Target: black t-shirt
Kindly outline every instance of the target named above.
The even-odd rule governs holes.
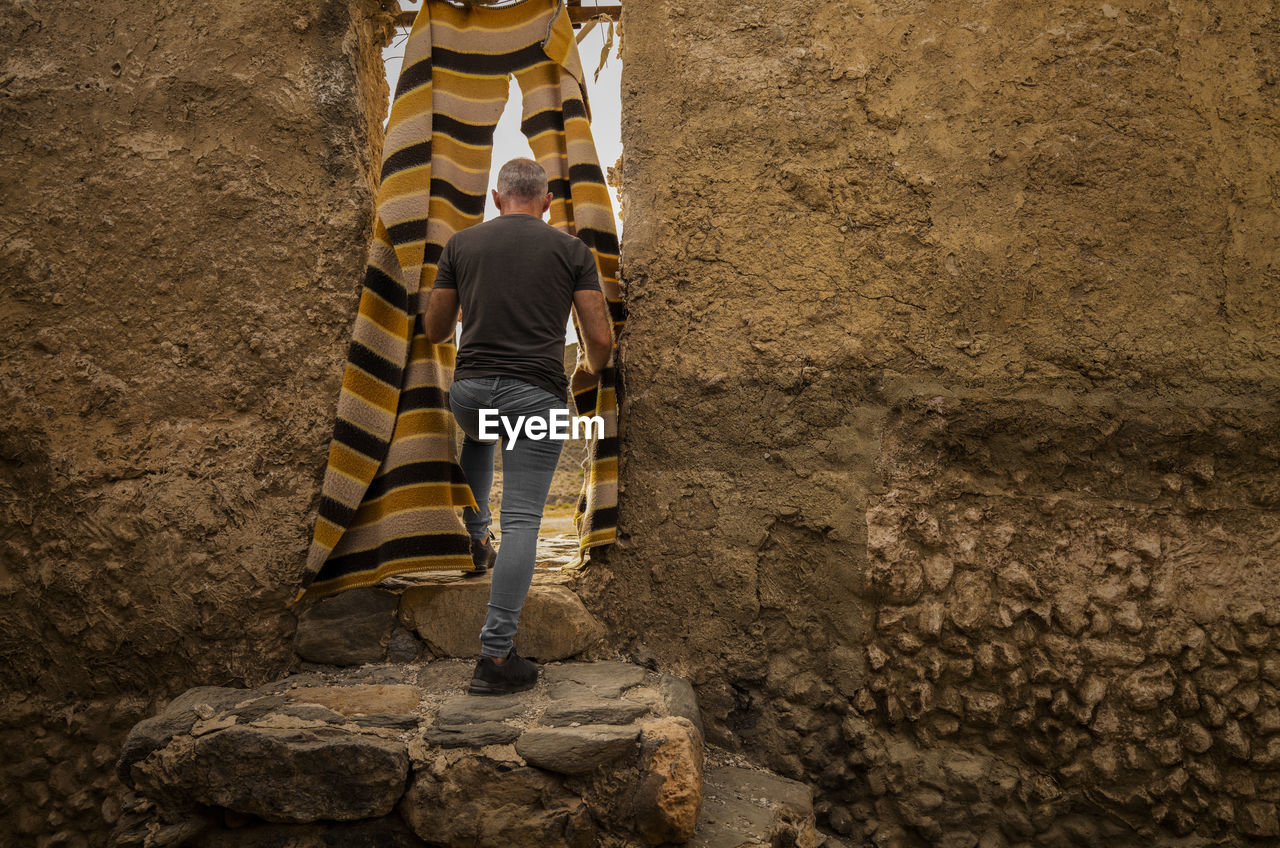
[[[567,399],[568,387],[563,360],[566,326],[576,290],[601,290],[594,256],[584,242],[555,228],[530,214],[506,214],[460,231],[449,239],[439,261],[434,287],[456,289],[462,311],[462,330],[453,379],[505,375],[517,377]]]

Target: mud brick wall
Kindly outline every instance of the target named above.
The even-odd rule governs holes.
[[[253,685],[279,674],[289,662],[294,618],[285,608],[300,576],[370,230],[387,90],[381,58],[389,17],[375,0],[247,4],[98,2],[0,4],[0,394],[0,729],[0,844],[101,845],[120,805],[111,766],[127,729],[173,695],[196,684]]]
[[[623,352],[622,541],[583,576],[585,599],[634,655],[652,657],[695,680],[712,741],[748,750],[773,769],[817,784],[826,826],[882,846],[1161,845],[1182,834],[1193,844],[1266,844],[1280,837],[1280,214],[1280,18],[1270,2],[778,2],[759,4],[643,2],[624,7],[624,272],[629,314]]]

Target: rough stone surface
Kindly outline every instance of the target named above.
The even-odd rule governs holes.
[[[631,663],[612,661],[601,661],[590,663],[568,663],[549,667],[543,670],[543,679],[549,683],[573,683],[587,687],[599,695],[610,698],[617,698],[630,687],[637,685],[644,679],[644,669]]]
[[[282,728],[230,726],[198,737],[192,745],[153,755],[162,761],[157,768],[148,760],[134,767],[147,778],[148,789],[157,786],[159,777],[165,778],[165,789],[173,789],[176,775],[194,800],[270,821],[303,823],[321,820],[343,821],[387,815],[403,794],[409,766],[408,750],[402,742],[336,728]]]
[[[388,640],[386,656],[389,663],[410,663],[419,659],[423,653],[423,644],[414,633],[401,626],[395,626]]]
[[[441,704],[436,719],[437,723],[443,725],[455,725],[512,718],[524,712],[529,706],[529,700],[518,693],[509,695],[496,695],[480,696],[467,694],[450,696]]]
[[[516,742],[515,750],[527,763],[555,772],[572,775],[589,772],[596,767],[622,757],[633,748],[638,732],[636,727],[629,725],[589,725],[577,727],[558,727],[536,728],[525,731]]]
[[[229,830],[211,831],[193,843],[193,848],[426,848],[429,844],[416,835],[396,812],[384,817],[346,823],[328,822],[321,824],[270,824],[252,825]]]
[[[130,730],[123,743],[116,761],[116,771],[121,781],[132,786],[130,771],[133,763],[143,760],[155,751],[164,748],[175,736],[189,732],[197,721],[252,698],[253,694],[242,689],[203,686],[191,689],[172,700],[160,714],[143,720]]]
[[[704,752],[701,735],[689,719],[681,717],[667,717],[642,722],[640,739],[642,779],[634,797],[639,832],[652,844],[683,843],[694,834],[702,804]]]
[[[428,729],[424,738],[430,744],[444,748],[463,747],[482,747],[487,745],[512,743],[519,737],[522,731],[519,727],[495,721],[483,721],[473,724],[437,725]]]
[[[401,597],[399,617],[405,626],[413,628],[435,655],[442,657],[474,657],[480,652],[479,635],[485,619],[490,588],[488,578],[430,581],[404,590]],[[564,587],[534,579],[521,611],[520,624],[515,640],[515,649],[521,655],[543,662],[567,659],[581,653],[600,640],[603,632],[596,618],[587,611],[575,593]]]
[[[508,696],[482,697],[460,694],[474,665],[468,660],[440,660],[432,663],[308,671],[254,689],[196,688],[175,699],[163,713],[136,726],[128,765],[120,765],[136,788],[114,817],[112,843],[127,848],[166,848],[170,846],[270,846],[353,845],[436,845],[451,848],[539,848],[558,845],[597,848],[641,848],[682,842],[692,836],[700,820],[706,748],[697,726],[687,717],[670,712],[664,691],[682,692],[680,677],[618,662],[552,664],[534,689]],[[735,830],[740,836],[787,839],[799,832],[774,815],[760,820],[763,831]]]
[[[433,766],[415,770],[414,779],[398,810],[416,834],[437,844],[483,848],[595,848],[597,831],[587,806],[580,798],[563,788],[555,776],[535,768],[467,757],[448,765],[441,757]]]
[[[785,845],[797,848],[816,848],[822,841],[816,829],[811,792],[804,784],[764,772],[730,765],[708,767],[704,776],[702,804],[695,832],[686,845],[690,848],[749,848]]]
[[[169,698],[203,681],[256,685],[279,675],[292,660],[293,614],[286,608],[302,569],[369,238],[388,89],[379,48],[390,41],[389,16],[378,1],[175,5],[104,0],[91,6],[0,3],[0,326],[0,399],[6,414],[0,442],[0,526],[5,527],[0,584],[0,735],[5,738],[0,797],[25,799],[0,818],[0,845],[101,845],[123,795],[111,764],[128,730]],[[67,793],[16,771],[35,758],[78,775]]]
[[[552,726],[562,726],[576,723],[589,724],[629,724],[650,711],[649,706],[634,701],[586,696],[571,695],[548,706],[541,719],[543,723]]]
[[[322,687],[298,687],[287,692],[287,697],[295,702],[320,704],[346,716],[384,714],[403,715],[412,713],[417,707],[421,699],[420,691],[414,686],[399,684],[372,684]]]
[[[666,709],[670,714],[687,718],[695,727],[701,737],[705,734],[695,692],[691,684],[686,679],[667,674],[660,676],[659,689],[663,697]]]
[[[373,588],[359,588],[318,600],[299,615],[293,650],[304,660],[317,663],[347,666],[380,661],[386,656],[399,598],[394,592]]]
[[[575,586],[614,639],[606,647],[678,671],[695,685],[708,739],[817,788],[821,821],[856,844],[904,845],[1248,844],[1280,797],[1271,709],[1280,707],[1280,451],[1280,207],[1280,18],[1272,2],[1049,2],[1021,9],[964,2],[826,3],[784,0],[754,9],[726,3],[628,5],[623,60],[626,326],[619,355],[623,384],[619,516],[625,543],[596,552]],[[923,782],[917,755],[930,749],[980,761],[1017,782]]]

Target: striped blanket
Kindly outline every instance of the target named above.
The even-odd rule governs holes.
[[[523,95],[522,128],[554,194],[549,223],[580,238],[593,250],[617,334],[624,319],[617,280],[618,246],[612,210],[590,130],[585,81],[568,15],[560,0],[527,0],[505,7],[457,7],[441,0],[427,0],[412,25],[386,131],[374,228],[304,580],[292,603],[372,584],[402,571],[471,569],[469,541],[455,508],[476,505],[457,462],[453,422],[446,400],[456,351],[452,344],[433,345],[426,339],[421,316],[444,244],[456,232],[483,220],[494,129],[507,100],[509,76],[515,76]],[[578,415],[600,415],[605,421],[604,437],[593,440],[584,467],[584,487],[575,512],[581,552],[614,541],[616,527],[617,457],[616,375],[612,362],[597,379],[577,368],[570,381]]]

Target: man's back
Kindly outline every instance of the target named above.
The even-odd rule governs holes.
[[[600,290],[594,257],[589,248],[577,238],[557,230],[531,214],[507,214],[459,232],[449,240],[440,259],[435,288],[456,288],[463,316],[461,337],[454,375],[454,380],[497,375],[514,376],[543,388],[562,398],[568,395],[563,363],[564,332],[576,290]]]

